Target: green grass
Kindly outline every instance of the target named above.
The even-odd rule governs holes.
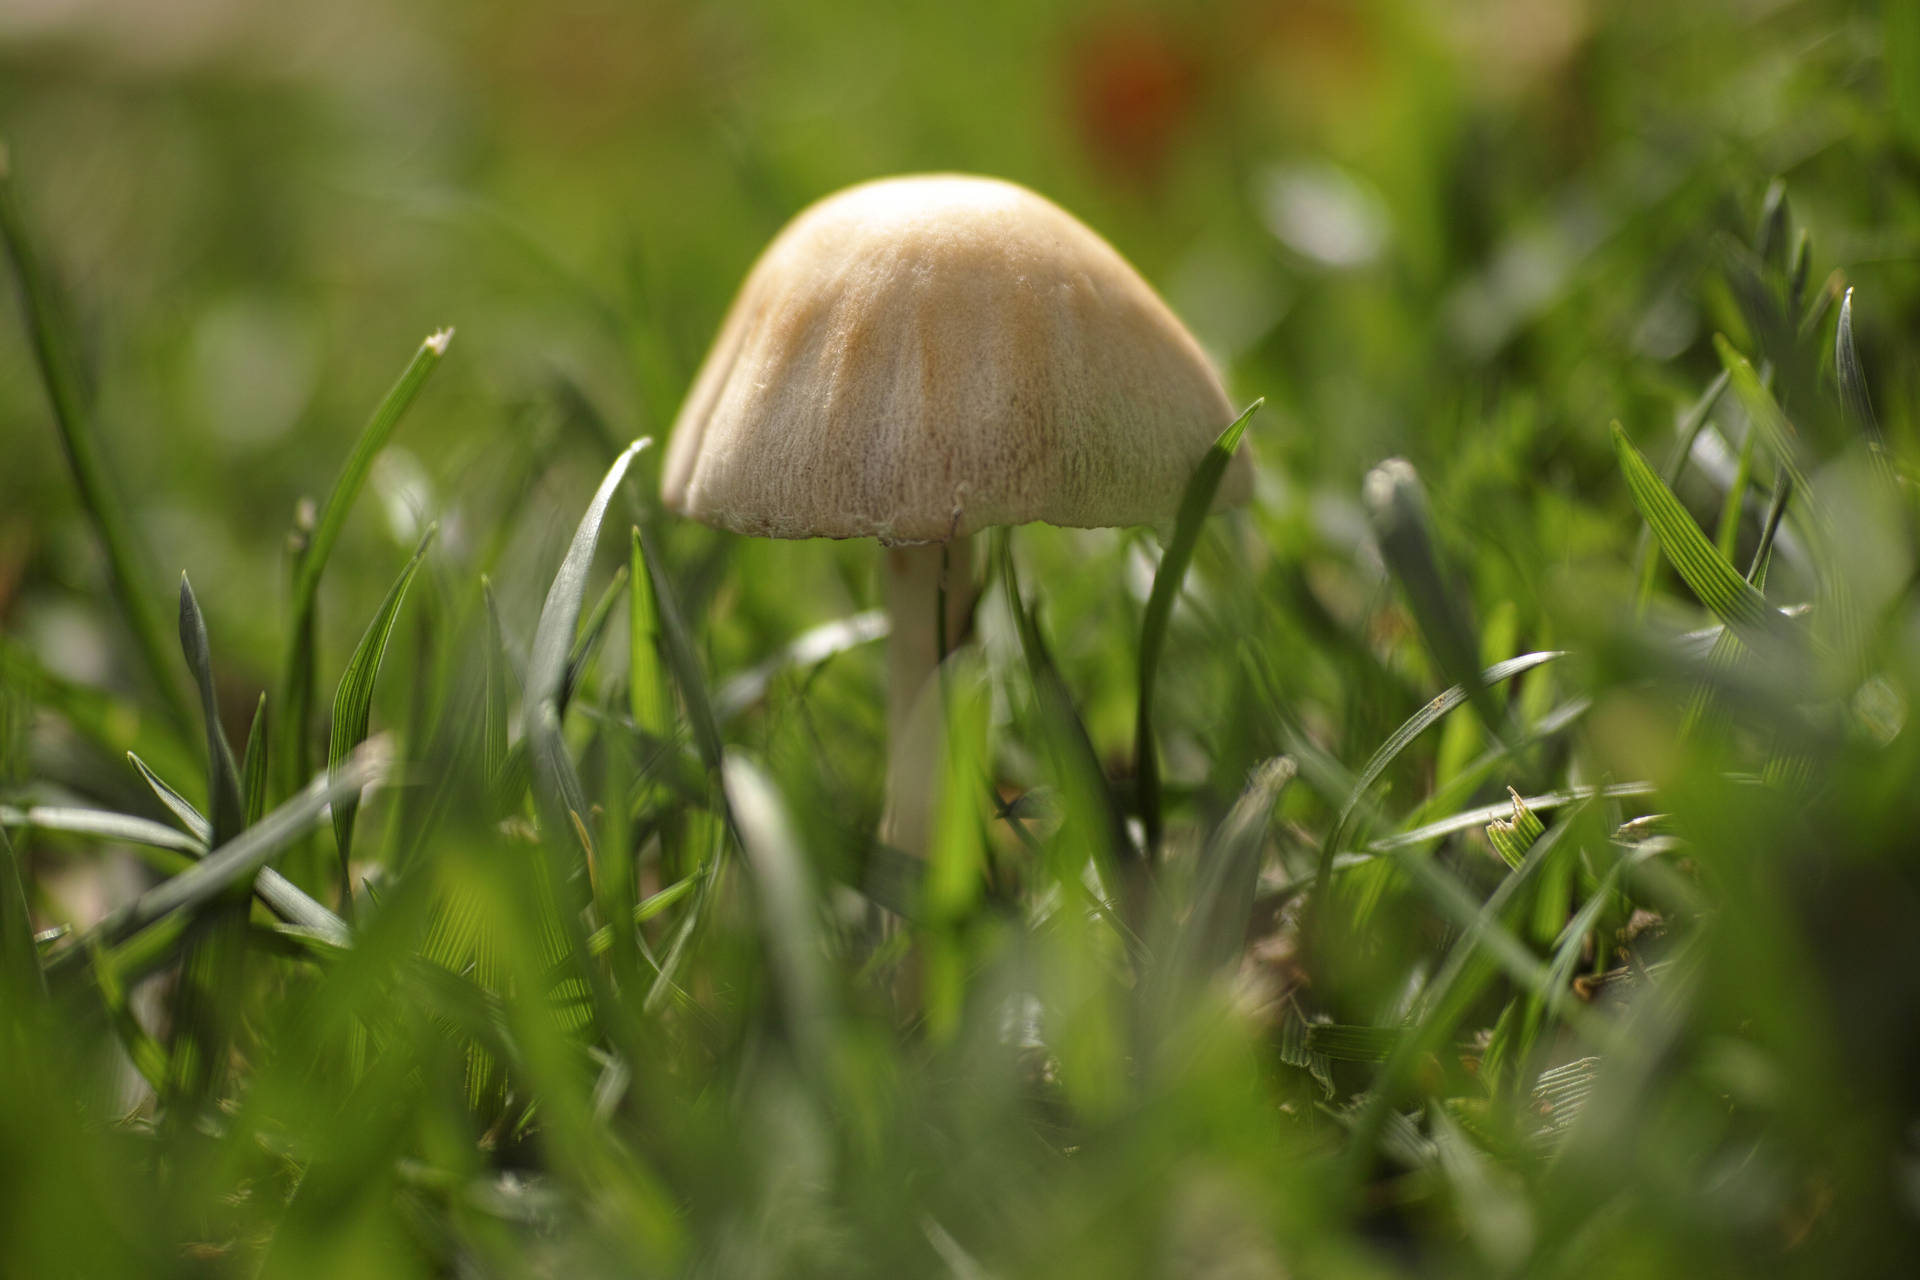
[[[410,135],[405,165],[325,111],[322,125],[232,67],[129,73],[105,56],[0,47],[0,102],[22,130],[0,204],[23,321],[0,346],[0,623],[0,1272],[13,1275],[1900,1275],[1920,1238],[1920,742],[1915,739],[1920,185],[1909,85],[1915,24],[1797,0],[1776,6],[1592,12],[1553,72],[1532,80],[1418,5],[1251,27],[1226,9],[1113,29],[1088,12],[1014,6],[958,27],[930,15],[853,61],[890,75],[883,112],[832,69],[880,27],[851,4],[604,33],[622,51],[699,49],[600,83],[589,46],[491,7],[431,40],[507,105],[423,77],[405,107],[476,131]],[[880,844],[885,712],[873,545],[747,541],[674,519],[658,506],[656,437],[751,252],[807,196],[869,171],[940,164],[1004,171],[1050,189],[1133,254],[1226,357],[1240,402],[1168,531],[996,530],[970,635],[942,664],[946,738],[925,861]],[[62,195],[66,161],[121,146],[100,118],[201,149],[150,148],[152,166],[200,164],[205,186],[133,205],[152,241]],[[1337,164],[1390,227],[1379,261],[1329,263],[1265,195],[1303,154]],[[1100,168],[1151,144],[1101,116],[1101,57],[1176,57],[1196,98],[1162,171]],[[305,375],[298,426],[262,445],[198,420],[223,395],[264,416]],[[952,60],[985,50],[1032,72],[986,115]],[[705,71],[618,120],[564,112],[685,64]],[[1207,514],[1236,447],[1260,476],[1249,508]],[[222,355],[228,295],[250,297],[250,346]],[[177,649],[156,604],[182,566]],[[235,99],[276,124],[271,147],[236,124]],[[310,177],[378,174],[372,198]],[[610,159],[645,154],[647,193]]]

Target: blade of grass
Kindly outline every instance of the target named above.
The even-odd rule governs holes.
[[[191,703],[169,651],[158,608],[140,585],[153,580],[140,549],[145,545],[130,521],[128,505],[115,493],[102,462],[98,431],[85,395],[78,366],[79,345],[66,322],[66,312],[42,263],[15,198],[10,156],[5,142],[0,140],[0,229],[19,284],[25,325],[79,498],[105,553],[110,586],[167,711],[180,733],[191,733]]]
[[[331,717],[328,769],[332,771],[367,737],[373,691],[402,603],[437,533],[438,524],[431,524],[422,535],[415,550],[397,577],[355,649],[337,685]],[[332,820],[341,873],[340,904],[350,918],[353,899],[350,864],[354,825],[359,801],[355,795],[333,805]]]
[[[368,420],[319,511],[314,527],[294,561],[287,646],[281,669],[280,724],[273,755],[280,763],[282,779],[299,779],[307,772],[307,718],[302,709],[312,707],[313,656],[312,635],[319,582],[331,553],[374,460],[445,355],[453,335],[451,328],[429,334]]]
[[[1135,739],[1136,803],[1145,833],[1147,861],[1157,860],[1163,829],[1159,761],[1153,729],[1154,689],[1172,612],[1194,552],[1204,522],[1248,424],[1265,401],[1257,400],[1219,434],[1187,482],[1171,537],[1160,560],[1144,612],[1140,644]]]
[[[1130,931],[1140,928],[1145,886],[1138,874],[1145,865],[1127,830],[1125,814],[1109,785],[1085,725],[1048,650],[1040,624],[1024,598],[1007,531],[997,531],[997,561],[1003,587],[1013,617],[1042,722],[1071,814],[1080,815],[1089,838],[1083,848],[1111,897],[1121,900],[1122,917]],[[1082,869],[1077,865],[1054,868],[1064,883],[1077,883]]]
[[[583,515],[545,598],[529,656],[523,702],[523,730],[533,771],[534,792],[552,853],[557,845],[578,849],[578,858],[549,856],[544,861],[556,919],[543,919],[542,925],[559,949],[549,960],[570,959],[602,1022],[621,1013],[600,967],[590,961],[581,914],[591,906],[591,897],[573,871],[583,865],[591,878],[595,854],[586,826],[592,813],[562,732],[561,701],[592,561],[607,508],[634,458],[652,442],[644,438],[634,441],[614,460]],[[572,841],[560,833],[572,831]],[[610,856],[626,856],[621,849]]]
[[[127,757],[161,802],[174,816],[185,830],[204,848],[212,842],[212,825],[204,815],[175,789],[158,776],[137,754],[129,751]]]
[[[635,527],[655,607],[660,638],[668,670],[680,692],[696,748],[709,773],[718,776],[722,760],[722,742],[714,709],[676,593],[665,573],[663,563],[646,529]]]
[[[1398,582],[1442,677],[1466,690],[1467,700],[1490,733],[1499,740],[1512,739],[1504,716],[1480,680],[1480,641],[1465,594],[1443,569],[1423,486],[1410,463],[1395,457],[1374,468],[1365,479],[1363,495],[1370,522],[1384,560]]]
[[[205,621],[186,575],[181,576],[179,608],[179,630],[182,649],[200,696],[208,760],[208,816],[211,828],[208,844],[221,845],[245,828],[244,805],[238,768],[221,724]]]
[[[249,825],[256,823],[265,811],[267,796],[268,766],[267,741],[268,726],[267,715],[267,695],[263,692],[259,698],[243,752],[241,767],[245,822]]]
[[[258,872],[271,859],[289,848],[321,822],[329,806],[341,797],[387,781],[391,771],[389,748],[377,737],[364,744],[343,764],[336,777],[322,774],[256,824],[191,867],[141,895],[136,900],[106,915],[85,937],[113,947],[146,928],[197,909]],[[85,950],[79,943],[62,950],[56,964]]]
[[[1670,488],[1677,484],[1699,435],[1706,427],[1711,413],[1729,384],[1729,375],[1722,369],[1680,420],[1676,429],[1677,443],[1661,474],[1664,483]],[[1643,528],[1638,535],[1635,556],[1637,589],[1635,600],[1635,616],[1644,616],[1653,591],[1658,560],[1654,555],[1655,542],[1649,529]]]
[[[1398,756],[1427,729],[1466,702],[1471,695],[1467,685],[1455,684],[1426,704],[1399,726],[1380,746],[1362,769],[1325,842],[1326,849],[1337,850],[1363,797]],[[1516,676],[1564,656],[1566,651],[1548,650],[1521,655],[1490,666],[1480,673],[1477,683],[1479,688],[1488,689]]]
[[[773,985],[778,993],[783,1022],[801,1063],[824,1080],[832,1028],[831,990],[824,956],[816,942],[814,894],[807,875],[807,861],[798,844],[778,793],[764,773],[743,755],[730,751],[723,763],[724,787],[736,822],[751,881]]]
[[[1759,645],[1773,645],[1791,637],[1784,619],[1717,551],[1671,491],[1664,485],[1628,439],[1618,423],[1611,426],[1615,450],[1633,500],[1652,529],[1665,554],[1695,595],[1722,621]]]

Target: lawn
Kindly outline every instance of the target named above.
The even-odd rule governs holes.
[[[1874,1276],[1904,1274],[1920,1246],[1920,734],[1906,732],[1920,667],[1920,9],[1902,0],[1405,0],[932,6],[356,0],[307,16],[246,0],[0,8],[0,1233],[4,1275]],[[708,527],[662,498],[674,421],[754,259],[812,201],[873,177],[930,170],[990,174],[1043,193],[1106,238],[1193,332],[1232,403],[1163,486],[1157,525],[985,529],[931,604],[944,655],[915,721],[889,674],[891,554],[868,537],[769,539]]]

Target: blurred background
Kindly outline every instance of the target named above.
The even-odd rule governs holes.
[[[1002,175],[1044,192],[1110,238],[1169,299],[1221,364],[1236,399],[1268,398],[1256,435],[1268,514],[1340,538],[1366,467],[1397,452],[1431,473],[1445,526],[1464,538],[1552,540],[1555,560],[1616,554],[1632,530],[1586,520],[1574,499],[1612,474],[1604,423],[1664,424],[1714,367],[1711,331],[1739,323],[1708,281],[1714,233],[1748,235],[1762,189],[1782,174],[1819,257],[1873,288],[1858,324],[1869,365],[1904,389],[1916,282],[1912,183],[1881,180],[1882,165],[1912,173],[1915,109],[1892,107],[1875,6],[1814,0],[1212,0],[1175,4],[980,3],[902,11],[892,4],[418,3],[348,0],[318,8],[223,0],[8,0],[0,6],[0,108],[20,196],[75,304],[114,482],[131,497],[163,598],[178,569],[222,586],[202,593],[241,683],[263,684],[246,655],[275,653],[274,612],[253,605],[284,591],[283,539],[301,498],[321,496],[363,418],[425,332],[455,326],[454,354],[375,477],[387,521],[355,520],[334,576],[369,570],[324,617],[324,652],[342,653],[382,592],[418,510],[448,511],[450,548],[482,538],[490,502],[518,483],[582,493],[619,440],[663,433],[737,283],[765,240],[811,199],[873,175],[944,168]],[[0,319],[0,620],[76,677],[113,684],[117,636],[90,606],[103,590],[13,306]],[[757,546],[740,553],[828,585],[824,558]],[[1524,505],[1481,499],[1523,483],[1545,496]],[[774,610],[815,608],[801,591]]]

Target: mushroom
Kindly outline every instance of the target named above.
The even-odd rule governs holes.
[[[890,613],[888,725],[892,749],[883,837],[909,853],[923,852],[927,802],[921,762],[936,757],[913,704],[972,607],[970,536],[983,528],[1039,521],[1076,528],[1163,523],[1175,514],[1190,472],[1234,414],[1219,379],[1191,334],[1131,266],[1104,240],[1055,204],[1010,182],[964,175],[917,175],[868,182],[828,196],[799,214],[764,251],[739,292],[674,424],[663,473],[663,499],[671,509],[718,527],[771,538],[874,537],[883,545],[884,600]],[[1244,501],[1251,469],[1241,454],[1221,484],[1220,502]]]

